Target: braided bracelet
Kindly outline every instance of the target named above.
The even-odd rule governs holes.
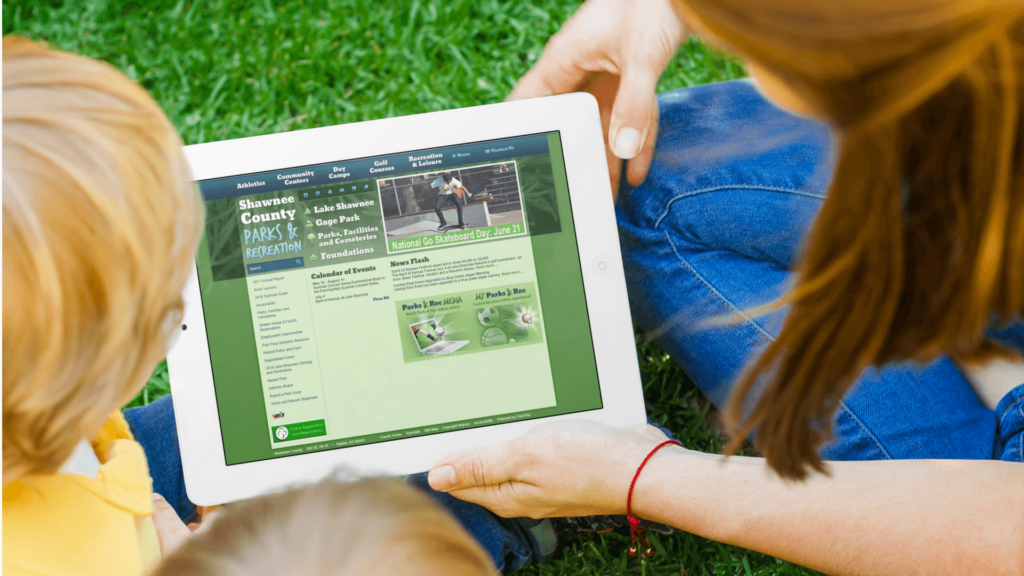
[[[629,556],[634,556],[638,550],[637,543],[638,539],[643,548],[641,552],[642,557],[650,558],[653,554],[653,550],[644,534],[649,526],[642,529],[639,527],[641,520],[633,514],[631,505],[634,488],[640,474],[644,467],[653,455],[666,445],[673,444],[682,447],[682,444],[676,440],[668,440],[659,444],[649,453],[638,467],[630,485],[627,500],[627,504],[626,508],[630,531],[631,543],[628,552]]]

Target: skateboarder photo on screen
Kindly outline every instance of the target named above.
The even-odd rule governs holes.
[[[449,172],[446,172],[432,182],[431,187],[438,189],[438,194],[435,206],[435,211],[440,221],[439,231],[444,231],[448,226],[442,210],[450,203],[454,203],[458,216],[458,227],[464,229],[467,227],[464,221],[463,212],[463,206],[466,196],[471,196],[468,190],[463,186],[461,181],[457,179]]]

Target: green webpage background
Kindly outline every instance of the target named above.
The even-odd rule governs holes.
[[[516,158],[525,219],[517,225],[491,226],[475,234],[429,236],[419,240],[434,244],[410,250],[410,243],[388,245],[375,180],[347,182],[345,196],[298,199],[304,188],[207,201],[207,231],[196,255],[226,461],[228,465],[527,419],[599,409],[602,405],[561,148],[557,133],[547,134],[549,153]],[[239,199],[290,198],[295,201],[282,207],[297,211],[293,220],[243,225]],[[247,265],[303,257],[304,268],[246,275]],[[440,341],[466,342],[448,355],[421,355],[433,342],[425,333]],[[440,336],[428,325],[435,318],[445,332]],[[278,226],[269,238],[256,230]],[[413,333],[411,324],[426,330]]]

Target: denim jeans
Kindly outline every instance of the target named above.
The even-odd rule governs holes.
[[[717,407],[724,406],[743,367],[764,350],[779,332],[787,309],[754,317],[744,312],[778,298],[793,285],[793,268],[807,233],[827,193],[835,160],[835,144],[827,126],[781,110],[766,101],[751,82],[737,81],[697,87],[661,95],[659,132],[653,164],[647,180],[638,188],[623,187],[616,207],[631,309],[634,319],[681,367]],[[833,426],[834,440],[821,449],[822,457],[832,460],[913,459],[1003,459],[1021,462],[1024,383],[1009,394],[994,411],[985,407],[956,365],[946,357],[925,365],[893,365],[867,370],[839,403]],[[1024,324],[1018,322],[992,336],[1019,350],[1024,350]],[[715,324],[714,320],[738,314],[742,322]]]
[[[196,506],[189,499],[185,488],[181,458],[171,396],[166,396],[146,406],[125,410],[123,414],[136,441],[141,444],[146,455],[150,475],[153,480],[153,491],[163,496],[184,522],[188,522],[196,514]]]
[[[827,126],[784,112],[765,101],[750,82],[740,81],[696,87],[660,95],[660,126],[653,165],[647,181],[633,190],[624,181],[616,207],[632,316],[675,360],[717,407],[723,406],[742,367],[763,349],[780,329],[785,310],[754,318],[742,312],[773,300],[793,284],[792,269],[804,238],[826,194],[834,162],[834,145]],[[998,459],[1024,463],[1024,382],[1005,396],[994,410],[986,409],[960,371],[949,359],[941,358],[926,366],[898,365],[866,370],[838,406],[831,442],[820,451],[828,460],[915,459]],[[504,573],[548,556],[553,546],[542,522],[499,518],[485,509],[430,490],[424,473],[407,478],[445,508],[481,543]],[[146,407],[124,413],[146,452],[155,486],[185,518],[195,510],[185,494],[169,397]],[[1024,324],[1019,322],[991,336],[1024,352]],[[740,313],[743,323],[709,326],[709,320]]]

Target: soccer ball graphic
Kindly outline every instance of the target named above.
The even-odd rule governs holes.
[[[529,325],[533,323],[533,316],[530,312],[526,312],[521,315],[521,320],[523,324]]]
[[[484,326],[494,326],[500,318],[499,311],[493,307],[487,307],[489,308],[484,308],[478,311],[478,321]]]

